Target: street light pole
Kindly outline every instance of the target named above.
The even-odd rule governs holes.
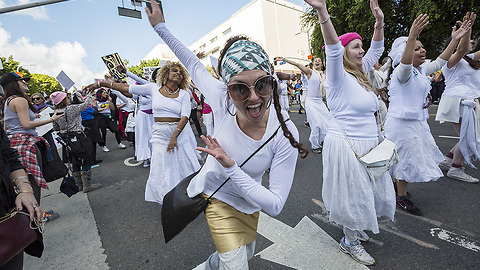
[[[0,14],[16,11],[30,8],[37,7],[60,2],[68,1],[70,0],[44,0],[46,1],[31,3],[14,6],[2,8],[0,8]]]

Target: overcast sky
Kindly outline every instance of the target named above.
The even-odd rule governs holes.
[[[32,73],[41,73],[56,77],[62,69],[75,82],[77,87],[92,82],[94,78],[101,78],[106,70],[100,57],[116,52],[124,59],[128,60],[132,64],[136,64],[158,43],[163,43],[149,24],[144,8],[137,8],[142,11],[143,20],[119,16],[117,7],[122,6],[122,0],[71,0],[68,1],[11,13],[0,14],[0,56],[5,57],[13,55],[14,59]],[[250,2],[250,0],[211,0],[207,1],[193,0],[164,0],[163,4],[167,26],[182,42],[188,46],[227,19],[235,12]],[[0,0],[0,7],[12,6],[32,2],[39,2],[43,0]],[[289,0],[289,1],[305,8],[304,0]],[[125,8],[133,8],[128,0],[123,0]]]

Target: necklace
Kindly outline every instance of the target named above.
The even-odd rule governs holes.
[[[164,86],[168,88],[170,91],[166,91],[168,94],[173,95],[177,93],[180,89],[179,87],[175,90],[172,89],[165,84]]]

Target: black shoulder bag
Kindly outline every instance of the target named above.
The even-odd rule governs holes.
[[[182,231],[190,223],[198,217],[200,213],[204,211],[213,195],[221,188],[225,185],[230,178],[226,179],[215,191],[215,192],[206,199],[200,194],[192,198],[189,197],[187,193],[187,188],[194,177],[198,174],[200,170],[184,178],[181,182],[180,182],[170,191],[164,196],[161,217],[165,242],[166,244]],[[280,125],[270,137],[239,166],[242,167],[247,162],[269,142],[277,133],[280,127]]]

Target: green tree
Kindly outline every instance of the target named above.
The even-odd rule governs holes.
[[[40,93],[44,93],[48,95],[56,91],[63,91],[63,88],[58,81],[54,78],[50,76],[42,74],[31,74],[31,78],[28,85],[30,94],[39,92]]]
[[[144,67],[148,67],[159,66],[160,64],[160,59],[153,59],[151,60],[142,60],[138,65],[127,67],[127,70],[133,73],[134,74],[142,74],[143,76],[143,69]],[[125,60],[124,61],[125,63]],[[128,61],[127,62],[128,64]]]
[[[2,61],[3,69],[0,70],[0,76],[6,73],[13,72],[17,72],[17,67],[18,69],[18,71],[22,73],[24,75],[22,76],[28,77],[30,76],[30,72],[26,69],[25,69],[20,66],[20,68],[18,68],[20,64],[19,62],[14,60],[13,58],[14,57],[10,55],[8,58],[4,57],[0,57],[1,61]]]
[[[379,4],[385,16],[385,47],[387,51],[395,39],[400,36],[404,36],[408,35],[410,27],[414,19],[420,14],[425,13],[429,15],[430,21],[430,25],[423,30],[419,38],[427,50],[427,57],[434,58],[440,54],[445,39],[450,36],[452,28],[456,21],[462,20],[464,15],[469,11],[477,12],[480,5],[480,0],[467,0],[463,1],[457,0],[380,0]],[[326,0],[327,6],[336,30],[339,35],[349,32],[358,32],[363,38],[364,48],[368,48],[373,34],[375,20],[370,10],[369,4],[369,0],[345,0],[341,1],[331,0]],[[313,54],[319,56],[324,54],[321,48],[324,43],[317,14],[314,10],[309,9],[302,19],[302,26],[305,28],[313,28],[311,43]],[[474,26],[472,33],[478,33],[480,29],[480,23],[477,22]]]

